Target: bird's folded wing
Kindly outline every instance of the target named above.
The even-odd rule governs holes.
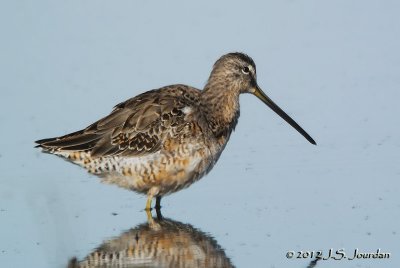
[[[153,90],[142,94],[117,105],[109,115],[103,118],[84,129],[58,138],[41,140],[36,142],[45,150],[58,151],[90,151],[92,157],[100,157],[116,155],[133,156],[140,156],[155,152],[161,149],[162,144],[168,137],[172,137],[178,133],[184,127],[185,123],[183,110],[186,104],[183,97],[169,94],[167,90],[163,95],[163,90]]]

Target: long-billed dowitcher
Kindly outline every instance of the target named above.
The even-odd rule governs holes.
[[[218,160],[237,123],[239,115],[239,94],[250,93],[255,95],[306,138],[311,144],[317,144],[298,124],[281,109],[261,90],[257,83],[255,62],[248,56],[241,53],[229,53],[217,60],[203,90],[180,84],[167,86],[141,94],[117,105],[110,114],[84,129],[64,136],[36,141],[44,151],[61,156],[85,168],[90,172],[101,176],[104,181],[147,195],[146,209],[151,209],[152,198],[156,197],[156,207],[160,207],[161,197],[187,187],[208,173]]]

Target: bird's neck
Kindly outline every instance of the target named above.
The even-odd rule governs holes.
[[[239,93],[240,91],[233,88],[235,85],[230,84],[223,80],[217,81],[210,79],[204,89],[201,95],[201,105],[205,116],[211,130],[217,137],[224,136],[229,137],[230,134],[234,129],[237,123],[238,118],[240,114],[239,97]]]

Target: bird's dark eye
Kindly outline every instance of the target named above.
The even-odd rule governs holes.
[[[249,66],[248,68],[247,66],[243,68],[242,71],[244,74],[249,74],[250,70],[249,71]]]

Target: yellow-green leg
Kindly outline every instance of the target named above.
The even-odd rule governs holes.
[[[153,197],[149,195],[147,199],[145,210],[148,211],[152,210],[151,209],[152,199]]]
[[[159,231],[161,228],[160,224],[155,221],[153,217],[150,209],[146,210],[147,219],[149,226],[152,230]]]
[[[159,192],[159,188],[155,187],[153,187],[148,191],[147,195],[148,197],[147,199],[146,206],[145,210],[151,210],[151,206],[152,200]],[[158,201],[159,197],[157,197],[156,204],[156,206],[160,204],[161,197]]]
[[[150,210],[146,210],[146,214],[148,223],[149,223],[151,226],[154,222],[151,211]]]

